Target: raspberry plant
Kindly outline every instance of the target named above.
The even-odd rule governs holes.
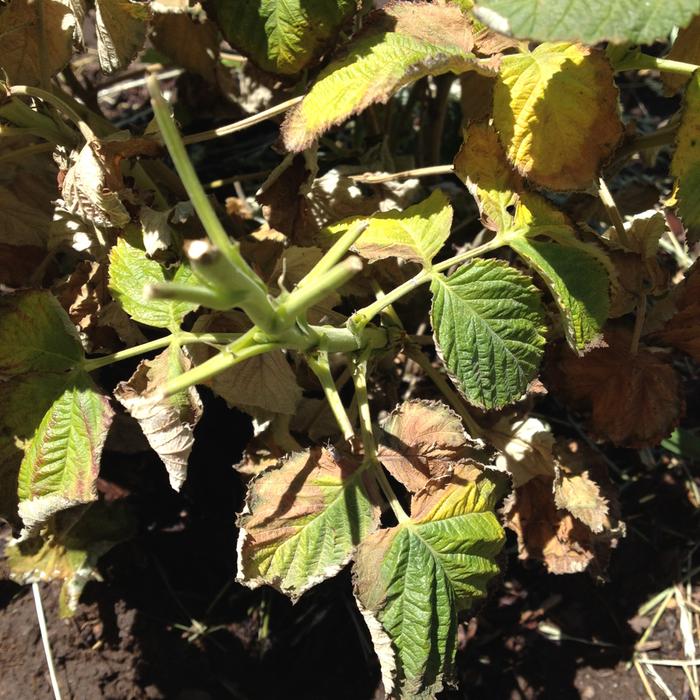
[[[182,488],[203,405],[196,386],[205,385],[251,415],[257,432],[238,468],[251,481],[239,521],[238,580],[247,586],[272,585],[293,599],[352,563],[354,595],[378,655],[385,691],[400,697],[432,697],[451,676],[459,615],[470,610],[499,569],[504,525],[516,532],[520,557],[540,559],[553,572],[603,571],[615,540],[624,534],[612,485],[583,449],[574,450],[531,410],[542,380],[561,402],[586,416],[590,438],[632,448],[656,445],[676,428],[684,405],[674,352],[700,359],[696,267],[689,267],[700,227],[700,8],[696,0],[595,6],[581,1],[392,2],[372,12],[353,0],[272,2],[219,0],[210,3],[94,1],[100,66],[107,74],[127,67],[145,42],[222,90],[230,77],[220,56],[220,37],[295,94],[277,106],[231,127],[182,137],[155,76],[146,81],[156,122],[140,134],[118,131],[67,84],[65,67],[83,43],[84,2],[9,0],[0,10],[2,156],[9,169],[0,193],[7,213],[0,240],[6,255],[0,311],[2,513],[19,535],[8,551],[13,574],[20,581],[61,578],[63,613],[70,614],[100,555],[130,534],[128,513],[99,497],[97,483],[105,440],[117,409],[133,417],[166,467],[173,489]],[[406,109],[410,86],[433,84],[444,104],[457,77],[462,91],[462,143],[451,165],[413,169],[408,175],[454,174],[466,187],[451,200],[474,198],[484,231],[450,252],[454,210],[441,188],[418,201],[381,209],[371,197],[333,190],[324,209],[318,171],[321,149],[344,151],[343,139],[362,143],[365,128],[383,139],[381,161],[392,162],[392,110]],[[286,156],[257,194],[267,222],[256,231],[233,234],[198,179],[186,148],[285,112],[281,135]],[[637,154],[671,145],[674,189],[664,204],[624,220],[605,181]],[[668,91],[684,90],[683,107],[665,128],[639,135],[622,118],[615,74],[643,69],[661,71]],[[403,368],[410,359],[433,383],[442,400],[409,399],[383,411],[380,368],[389,358]],[[100,386],[100,368],[144,355],[135,373],[108,395]],[[27,178],[45,179],[50,152],[59,166],[59,196],[35,202]],[[433,336],[410,332],[401,314],[409,299],[428,317]],[[668,57],[659,58],[639,47],[667,36],[674,27],[682,27]],[[662,246],[671,247],[684,278],[671,285]],[[303,396],[312,375],[324,400]],[[437,115],[437,154],[445,118]],[[368,175],[364,182],[391,180],[392,176]],[[425,110],[417,130],[430,132]],[[687,249],[667,227],[682,230]],[[164,163],[165,147],[179,178]],[[63,280],[53,265],[63,255]]]

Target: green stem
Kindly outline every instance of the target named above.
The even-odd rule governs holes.
[[[77,140],[77,134],[73,140],[67,140],[65,135],[59,130],[51,118],[32,109],[16,97],[0,107],[0,117],[20,128],[28,129],[33,134],[47,141],[51,144],[74,145]]]
[[[480,437],[483,432],[481,428],[468,411],[462,399],[450,386],[442,373],[436,368],[432,364],[427,356],[414,344],[411,343],[406,345],[406,353],[408,357],[417,363],[452,407],[459,415],[462,419],[471,437]]]
[[[203,286],[194,286],[167,282],[144,286],[144,293],[147,299],[154,299],[175,300],[198,305],[210,309],[225,311],[229,310],[240,301],[240,294],[238,300],[233,300],[220,294],[212,288]]]
[[[306,356],[307,362],[319,381],[322,387],[327,400],[345,440],[351,439],[354,434],[354,429],[343,404],[330,369],[328,354],[321,351],[316,359],[311,353]]]
[[[497,236],[489,242],[454,256],[435,265],[431,268],[426,268],[410,279],[367,306],[355,312],[348,321],[348,326],[359,331],[376,315],[401,298],[432,279],[434,273],[441,272],[448,269],[452,266],[494,250],[504,245],[504,241]]]
[[[326,298],[330,294],[341,287],[362,270],[363,264],[360,258],[356,256],[351,256],[336,265],[313,283],[297,288],[278,308],[278,314],[281,328],[291,325],[295,320],[302,317],[310,307]]]
[[[694,64],[656,57],[639,52],[634,54],[623,60],[616,66],[616,71],[651,69],[676,74],[689,76],[693,74],[700,66]]]
[[[298,284],[298,288],[304,287],[318,278],[323,276],[329,271],[338,263],[367,228],[369,226],[369,222],[365,220],[353,223],[348,229],[332,246],[324,255],[321,259],[307,274]]]
[[[41,100],[46,103],[55,107],[66,117],[76,125],[87,142],[95,140],[96,136],[89,126],[68,104],[53,93],[40,88],[28,86],[13,86],[9,88],[10,94],[14,96],[29,96]]]
[[[366,359],[362,359],[357,363],[353,377],[355,386],[362,441],[365,453],[365,459],[371,464],[372,472],[387,500],[399,523],[405,522],[410,520],[394,491],[378,459],[376,445],[374,437],[366,383],[367,365]]]
[[[82,366],[85,371],[91,372],[119,361],[139,356],[148,352],[166,347],[173,343],[186,344],[200,343],[209,344],[226,344],[237,341],[241,334],[191,333],[176,333],[104,356],[84,360]]]
[[[242,256],[237,245],[231,242],[196,175],[194,168],[188,156],[182,139],[171,115],[167,104],[161,94],[156,76],[151,76],[147,83],[155,116],[164,141],[178,173],[187,191],[193,206],[214,246],[224,255],[237,270],[246,289],[246,298],[244,310],[254,323],[264,330],[273,331],[276,327],[276,312],[267,295],[267,289],[262,281],[249,266]]]

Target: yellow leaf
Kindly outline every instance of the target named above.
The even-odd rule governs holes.
[[[537,184],[556,190],[586,189],[595,179],[601,166],[610,156],[622,136],[623,130],[618,111],[618,91],[613,81],[613,70],[602,53],[580,45],[564,43],[544,43],[529,53],[510,55],[503,58],[494,94],[494,124],[511,163],[524,175]]]
[[[687,27],[681,29],[667,57],[668,59],[695,64],[700,64],[700,13],[691,22]],[[674,93],[679,91],[689,80],[688,76],[684,75],[662,72],[661,78],[669,93]]]

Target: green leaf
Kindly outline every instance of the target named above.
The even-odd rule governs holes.
[[[477,259],[448,276],[436,275],[431,284],[433,298],[431,317],[437,347],[448,369],[466,398],[475,405],[486,408],[499,408],[519,398],[536,375],[545,344],[543,317],[539,294],[528,277],[501,261]]]
[[[626,43],[647,44],[666,37],[675,26],[685,26],[700,9],[699,0],[647,0],[643,3],[636,0],[617,0],[613,2],[592,2],[584,0],[478,0],[478,6],[474,11],[478,18],[496,31],[523,39],[527,38],[539,41],[568,40],[594,44],[603,41]]]
[[[356,599],[368,625],[381,665],[384,688],[388,695],[409,698],[432,698],[441,689],[443,676],[451,676],[457,633],[457,613],[470,607],[473,601],[485,594],[487,582],[499,571],[494,559],[503,545],[503,531],[494,513],[495,486],[474,463],[461,462],[451,480],[434,480],[413,499],[411,519],[391,529],[381,530],[364,539],[358,548],[353,569]]]
[[[262,69],[269,72],[289,75],[297,73],[317,58],[343,24],[355,12],[357,5],[355,0],[214,0],[218,24],[225,38],[234,47],[250,57]]]
[[[429,266],[433,258],[439,251],[450,234],[453,212],[448,200],[442,191],[436,189],[427,199],[402,211],[383,212],[368,219],[368,227],[355,243],[353,249],[367,260],[373,261],[390,257],[397,257]],[[334,239],[346,232],[350,226],[361,219],[355,218],[331,226],[326,230]]]
[[[145,251],[132,245],[122,237],[110,252],[109,287],[113,296],[134,320],[147,325],[164,328],[177,329],[186,314],[196,309],[197,305],[188,302],[147,298],[144,287],[170,281],[183,285],[197,285],[196,278],[188,266],[181,264],[173,274],[156,261],[148,259]]]
[[[572,348],[582,353],[600,341],[603,326],[608,317],[610,306],[608,292],[609,280],[605,268],[585,250],[551,241],[542,241],[523,236],[511,239],[509,244],[545,281],[560,311],[567,340]]]
[[[98,475],[102,450],[113,415],[108,399],[98,391],[89,375],[81,371],[75,371],[65,376],[64,390],[53,402],[41,421],[26,449],[20,468],[18,480],[19,514],[25,524],[25,531],[31,533],[57,511],[76,505],[93,501],[97,498],[95,482]]]
[[[559,309],[566,338],[573,351],[582,352],[594,345],[599,338],[610,308],[609,291],[612,263],[599,247],[579,240],[569,219],[538,194],[526,190],[523,179],[510,167],[493,126],[475,122],[464,131],[464,143],[455,160],[455,172],[465,183],[477,201],[486,225],[496,230],[499,238],[519,254],[544,280],[551,292]]]
[[[75,328],[55,297],[48,291],[32,290],[0,296],[0,378],[16,376],[24,373],[49,371],[60,372],[71,368],[80,363],[84,354]]]
[[[96,578],[96,565],[99,558],[117,544],[131,537],[134,532],[135,521],[123,504],[99,502],[85,506],[81,506],[57,513],[42,530],[40,534],[8,546],[6,552],[11,579],[21,584],[59,580],[63,581],[59,602],[60,617],[69,617],[76,612],[79,598],[87,582],[92,578]]]
[[[413,3],[397,2],[375,14],[373,23],[349,44],[347,55],[325,68],[303,101],[288,113],[282,128],[285,145],[291,151],[304,151],[324,132],[375,103],[386,103],[393,94],[403,87],[425,76],[476,70],[491,75],[499,61],[492,59],[479,60],[470,52],[473,42],[468,22],[457,7],[443,7],[421,6],[418,13]]]
[[[267,470],[251,483],[246,501],[246,508],[239,519],[240,534],[238,543],[239,563],[238,580],[251,587],[266,584],[273,586],[296,600],[309,588],[334,575],[348,562],[356,545],[377,528],[380,517],[372,482],[365,464],[361,465],[354,459],[319,447],[285,457],[278,466]]]
[[[671,165],[671,174],[678,180],[678,211],[685,226],[690,240],[697,241],[700,237],[700,183],[700,71],[696,71],[689,82],[685,94],[681,123],[676,139],[676,149]]]

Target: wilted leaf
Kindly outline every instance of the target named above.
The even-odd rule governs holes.
[[[536,374],[543,352],[545,331],[539,294],[526,276],[501,261],[477,259],[447,277],[436,275],[431,284],[432,297],[431,320],[437,347],[448,369],[455,378],[458,386],[471,403],[485,408],[498,408],[519,398]]]
[[[510,168],[493,127],[474,122],[464,132],[464,143],[455,160],[455,170],[478,202],[485,225],[496,230],[499,237],[522,257],[544,280],[559,308],[564,332],[570,346],[578,352],[584,352],[599,341],[603,325],[609,314],[609,269],[613,266],[600,249],[577,238],[575,230],[567,217],[538,195],[526,190],[521,178]]]
[[[129,538],[135,529],[133,519],[121,504],[109,505],[101,502],[56,513],[39,534],[21,542],[11,544],[5,549],[12,580],[22,584],[58,580],[63,581],[59,602],[60,617],[69,617],[76,612],[79,598],[86,583],[95,576],[96,565],[99,558],[117,544]]]
[[[496,468],[510,475],[514,488],[518,488],[536,476],[555,476],[554,439],[549,425],[540,419],[531,416],[526,418],[515,418],[503,417],[491,428],[485,432],[485,437],[499,452],[496,458]]]
[[[241,362],[213,377],[205,383],[231,405],[253,413],[259,410],[290,415],[294,414],[301,395],[301,388],[297,385],[296,378],[282,350],[274,350]],[[249,326],[243,314],[236,312],[201,315],[192,327],[194,332],[224,332],[233,333],[246,331]],[[199,344],[188,347],[195,364],[200,364],[210,358],[214,353],[213,349]]]
[[[433,258],[439,251],[449,236],[452,222],[453,211],[446,196],[439,190],[435,190],[429,198],[402,211],[392,211],[376,214],[368,219],[368,227],[354,244],[353,249],[367,260],[372,261],[390,257],[397,257],[429,266]],[[359,218],[352,221],[344,221],[329,227],[328,232],[333,239],[346,232],[350,226],[359,222]]]
[[[31,372],[61,372],[72,368],[79,364],[83,355],[79,339],[74,327],[56,299],[46,290],[17,292],[0,296],[0,378],[12,377]]]
[[[42,80],[42,50],[46,59],[45,71],[46,78],[51,78],[63,68],[71,58],[73,37],[76,21],[69,9],[57,0],[42,0],[41,4],[28,0],[10,0],[0,14],[0,56],[2,56],[2,70],[14,85],[38,85]]]
[[[670,434],[680,419],[683,408],[680,378],[668,360],[643,348],[635,354],[630,353],[631,333],[622,329],[609,329],[605,335],[606,347],[595,349],[583,357],[577,357],[565,348],[561,349],[550,365],[548,385],[554,393],[561,395],[572,407],[591,412],[590,425],[592,432],[618,445],[639,448],[655,445]]]
[[[421,490],[431,478],[438,478],[450,475],[455,463],[466,456],[468,449],[476,443],[465,432],[460,417],[444,403],[418,400],[403,402],[380,423],[381,431],[378,436],[380,444],[378,456],[380,461],[396,479],[412,492]]]
[[[600,487],[591,477],[589,471],[583,471],[579,473],[569,473],[565,470],[561,470],[554,482],[554,498],[556,507],[567,511],[590,528],[593,533],[601,533],[605,527],[608,514],[608,501],[601,493]]]
[[[246,501],[246,508],[239,519],[239,567],[238,580],[252,587],[264,584],[272,585],[296,600],[304,591],[337,573],[350,560],[355,546],[379,526],[379,510],[373,490],[374,486],[366,464],[361,464],[354,458],[319,448],[313,448],[284,458],[277,468],[268,469],[251,483]]]
[[[687,273],[682,283],[672,291],[672,299],[676,312],[665,324],[661,330],[651,335],[649,340],[665,345],[670,345],[693,357],[696,361],[700,361],[700,267],[696,263]]]
[[[81,371],[74,371],[65,376],[65,390],[53,402],[41,421],[25,451],[18,478],[19,514],[24,523],[26,533],[31,534],[53,514],[68,507],[97,500],[95,482],[98,475],[102,450],[113,415],[108,399],[98,391],[89,375]]]
[[[700,63],[700,14],[697,14],[688,26],[684,27],[680,30],[667,58],[672,60],[694,64]],[[665,72],[661,72],[661,78],[669,92],[674,93],[678,91],[685,86],[689,79],[688,75],[682,75]]]
[[[190,312],[196,309],[198,305],[187,302],[148,298],[145,293],[146,286],[171,281],[184,285],[196,285],[196,280],[190,268],[184,264],[179,265],[176,270],[168,270],[154,260],[148,259],[145,251],[120,238],[116,245],[110,250],[109,287],[115,299],[135,321],[152,326],[173,329],[178,329],[184,317]]]
[[[487,74],[492,73],[497,62],[491,59],[479,59],[470,53],[472,42],[468,23],[456,7],[431,8],[430,22],[420,19],[425,15],[409,2],[396,2],[387,7],[384,13],[376,13],[372,24],[349,44],[346,56],[335,61],[322,71],[317,80],[302,102],[288,113],[282,128],[285,145],[291,151],[301,151],[307,148],[325,131],[377,102],[384,103],[400,88],[427,75],[438,75],[449,72],[460,73],[470,70],[477,70]],[[437,16],[442,16],[446,21],[438,23]]]
[[[410,520],[390,529],[381,530],[364,539],[358,548],[353,568],[356,600],[367,623],[380,660],[385,692],[407,698],[432,697],[441,689],[443,677],[451,675],[456,641],[457,613],[470,607],[475,599],[484,595],[489,579],[499,571],[494,559],[503,545],[503,532],[494,514],[495,486],[474,463],[460,462],[451,478],[430,481],[422,492],[414,496]]]
[[[128,65],[133,59],[144,44],[150,12],[148,4],[131,0],[96,0],[96,25],[98,54],[101,68],[106,73],[114,72]]]
[[[553,497],[554,477],[537,476],[519,488],[507,499],[504,511],[506,526],[515,532],[518,538],[519,559],[536,559],[544,562],[550,573],[558,574],[579,573],[588,569],[593,573],[602,573],[607,565],[610,549],[620,531],[613,529],[601,535],[595,535],[586,525],[564,510],[557,510]]]
[[[494,124],[509,160],[524,175],[537,184],[556,190],[586,189],[595,181],[601,167],[609,158],[623,134],[618,107],[618,92],[613,79],[613,70],[603,53],[579,45],[561,44],[541,44],[531,52],[506,56],[502,62],[494,92]]]
[[[678,212],[685,226],[688,239],[694,243],[700,236],[700,197],[696,194],[700,189],[700,72],[696,71],[690,80],[686,89],[680,127],[676,139],[676,150],[671,165],[671,174],[678,179]]]
[[[357,6],[355,0],[214,0],[218,23],[225,37],[233,47],[248,55],[262,70],[289,75],[297,73],[317,58],[343,24],[354,12]]]
[[[130,379],[117,385],[114,393],[116,398],[139,423],[149,443],[165,464],[172,488],[178,492],[186,479],[188,459],[194,443],[194,429],[202,415],[203,407],[195,386],[155,402],[152,397],[168,381],[191,368],[192,362],[178,347],[170,347],[152,360],[143,360]]]
[[[541,41],[564,40],[576,40],[591,44],[606,41],[620,43],[647,44],[666,37],[675,26],[685,26],[699,10],[697,0],[679,0],[672,2],[665,0],[647,0],[641,3],[636,0],[619,0],[607,3],[584,0],[479,0],[475,13],[479,19],[497,31],[523,39],[527,38]]]

